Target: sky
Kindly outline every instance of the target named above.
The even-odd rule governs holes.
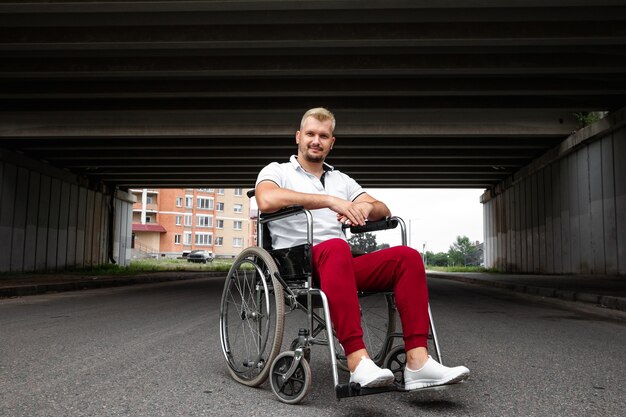
[[[366,191],[375,198],[386,203],[393,215],[401,217],[405,222],[411,234],[407,238],[409,245],[421,252],[425,247],[426,251],[436,252],[447,252],[457,236],[468,236],[470,240],[483,242],[483,206],[480,202],[480,196],[484,193],[484,189],[367,189]],[[377,235],[377,243],[383,243],[398,244],[400,238],[398,233],[392,235],[385,232],[385,236]]]

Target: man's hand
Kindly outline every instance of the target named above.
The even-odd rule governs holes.
[[[339,199],[335,199],[331,207],[329,208],[337,213],[337,220],[342,223],[354,225],[365,225],[365,222],[374,208],[373,204],[365,201],[357,202],[352,202]]]

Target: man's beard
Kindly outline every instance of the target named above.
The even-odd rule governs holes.
[[[310,148],[306,147],[308,148],[303,149],[303,152],[301,152],[304,158],[309,162],[316,163],[323,162],[325,158],[325,154],[324,156],[323,153],[319,155],[313,155],[308,152]],[[324,151],[320,148],[314,148],[319,150],[323,152]]]
[[[307,152],[305,154],[304,152],[304,157],[308,162],[312,162],[316,163],[323,162],[325,158],[324,157],[323,155],[315,156],[317,155],[312,155]]]

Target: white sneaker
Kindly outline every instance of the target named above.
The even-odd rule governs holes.
[[[459,383],[467,379],[470,373],[469,369],[464,366],[459,366],[450,368],[442,365],[437,362],[429,356],[427,361],[422,368],[416,371],[411,370],[407,367],[404,371],[404,389],[408,391],[422,388]]]
[[[354,372],[350,372],[350,383],[359,383],[361,387],[366,388],[385,386],[393,383],[394,379],[393,373],[388,369],[381,369],[369,358],[363,356],[361,359]]]

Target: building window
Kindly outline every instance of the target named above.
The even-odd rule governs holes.
[[[241,188],[235,188],[234,191],[234,195],[237,196],[242,196],[243,194],[243,189]]]
[[[220,188],[218,189],[217,190],[217,194],[222,195],[224,195],[225,191],[224,193],[225,189],[224,188]]]
[[[185,207],[188,208],[192,208],[193,206],[193,196],[185,196]]]
[[[187,245],[191,245],[192,241],[192,233],[190,232],[184,232],[184,244]]]
[[[145,222],[148,223],[152,223],[153,221],[153,220],[152,216],[146,216],[145,218]]]
[[[237,213],[242,213],[243,209],[243,205],[241,204],[234,204],[234,212]]]
[[[182,225],[182,217],[183,216],[177,215],[175,217],[175,224],[178,226]]]
[[[224,210],[224,204],[223,202],[220,202],[216,203],[216,211],[218,211],[223,212]]]
[[[223,237],[216,237],[215,240],[215,246],[223,246]]]
[[[192,226],[192,215],[190,214],[185,214],[184,217],[184,226]]]
[[[242,247],[243,245],[243,238],[239,237],[235,237],[234,239],[233,237],[233,247]]]
[[[195,244],[198,245],[211,245],[212,243],[212,234],[208,233],[196,233],[195,236]]]
[[[153,204],[155,202],[153,196],[147,196],[146,199],[146,203],[149,204]]]
[[[213,198],[199,197],[197,199],[197,208],[199,209],[203,209],[212,210],[214,207],[214,200]]]
[[[234,230],[242,230],[242,221],[238,220],[236,220],[233,222],[233,226]]]
[[[176,234],[175,236],[174,234],[174,243],[176,244],[180,244],[181,242],[181,236],[180,234]]]
[[[183,203],[183,201],[182,197],[176,197],[176,207],[182,207]]]
[[[223,229],[224,227],[224,221],[223,219],[220,219],[216,220],[216,228],[219,229]]]
[[[196,225],[199,227],[212,227],[213,225],[213,216],[203,215],[197,215],[197,221]]]

